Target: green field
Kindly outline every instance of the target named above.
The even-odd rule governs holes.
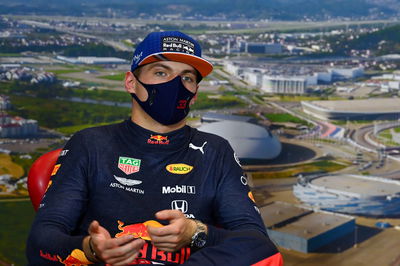
[[[71,126],[62,127],[56,128],[56,130],[62,133],[67,135],[71,135],[78,131],[82,130],[86,128],[100,126],[115,123],[123,121],[121,120],[117,120],[119,121],[101,123],[93,124],[87,124]]]
[[[398,146],[400,143],[397,143],[393,138],[391,130],[393,129],[386,129],[386,130],[379,132],[378,136],[377,136],[379,141],[388,146]],[[399,128],[394,128],[393,132],[398,133],[400,132]]]
[[[30,200],[7,202],[3,200],[0,203],[0,265],[9,265],[13,264],[22,266],[27,264],[25,256],[25,245],[29,230],[34,217],[34,211]],[[7,264],[1,264],[4,260]]]
[[[308,122],[301,119],[290,114],[284,113],[271,113],[269,114],[264,114],[264,116],[270,120],[272,122],[279,123],[283,123],[288,122],[300,124],[304,125],[308,125]]]
[[[49,70],[49,72],[51,72],[57,75],[59,75],[71,73],[81,72],[83,70],[79,69],[58,69],[54,70]]]
[[[99,78],[105,79],[109,80],[122,81],[125,79],[125,72],[121,72],[123,73],[120,73],[112,75],[99,76]]]
[[[60,100],[35,98],[19,96],[11,96],[11,101],[16,108],[17,109],[9,114],[36,119],[42,127],[53,128],[91,124],[105,123],[125,119],[130,115],[130,109],[128,108],[102,105],[98,104],[93,104],[79,103]]]
[[[218,98],[214,98],[210,99],[209,96],[217,95],[215,94],[201,92],[199,92],[197,98],[197,99],[191,108],[193,110],[214,109],[228,108],[243,107],[247,105],[244,102],[233,95],[227,95],[221,96]]]

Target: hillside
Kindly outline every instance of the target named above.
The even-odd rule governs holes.
[[[321,20],[336,18],[367,19],[379,19],[399,17],[400,12],[400,3],[396,0],[246,0],[205,0],[201,1],[193,0],[149,0],[145,1],[135,0],[128,1],[118,0],[97,0],[87,1],[71,0],[66,2],[61,0],[36,0],[32,1],[16,0],[12,1],[0,0],[0,14],[27,14],[48,15],[101,16],[108,17],[113,16],[134,18],[140,16],[153,18],[157,14],[163,14],[180,15],[184,17],[200,18],[209,17],[224,19],[263,19],[286,20],[302,20],[306,19]]]
[[[374,54],[379,55],[389,54],[396,53],[400,53],[400,23],[399,25],[391,26],[375,32],[361,35],[357,38],[352,40],[341,41],[339,46],[334,47],[334,51],[339,54],[347,53],[351,50],[371,50]],[[333,45],[336,42],[332,41]]]

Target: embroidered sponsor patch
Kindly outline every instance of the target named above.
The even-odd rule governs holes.
[[[147,226],[158,227],[163,227],[163,225],[158,222],[154,220],[149,220],[142,223],[133,224],[125,225],[124,222],[118,220],[118,228],[121,232],[117,233],[114,237],[121,237],[127,235],[133,235],[135,239],[136,238],[141,238],[145,240],[151,240],[151,236],[149,234],[147,230]]]
[[[142,183],[142,181],[140,180],[129,179],[121,177],[115,176],[114,174],[114,178],[119,182],[124,185],[128,186],[132,186],[137,185]]]
[[[62,164],[59,164],[55,165],[52,171],[51,176],[52,176],[56,175],[61,165]]]
[[[148,144],[152,144],[167,145],[170,143],[170,140],[168,140],[168,136],[156,135],[150,135],[149,139],[147,141]]]
[[[194,43],[190,41],[183,38],[177,37],[163,37],[162,40],[162,51],[169,52],[180,52],[190,54],[194,54],[195,50]]]
[[[87,259],[83,251],[79,249],[74,249],[71,253],[67,258],[63,260],[61,257],[57,255],[59,262],[65,265],[77,265],[81,266],[91,264],[93,263]]]
[[[118,166],[118,168],[128,175],[139,171],[140,169],[141,160],[139,159],[132,158],[126,157],[119,157]]]
[[[170,164],[166,166],[166,170],[171,173],[176,174],[186,174],[192,171],[193,168],[194,167],[186,164],[180,163],[178,164]]]

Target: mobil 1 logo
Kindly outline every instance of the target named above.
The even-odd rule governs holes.
[[[162,189],[162,194],[173,194],[177,193],[184,194],[196,194],[195,186],[183,185],[177,185],[173,186],[163,186]]]

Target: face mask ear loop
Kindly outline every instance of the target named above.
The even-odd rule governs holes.
[[[133,72],[131,72],[135,78],[143,87],[147,92],[148,93],[148,97],[146,101],[142,101],[137,97],[136,93],[133,93],[137,99],[138,100],[143,103],[147,101],[150,107],[152,105],[154,101],[154,97],[156,96],[157,92],[154,88],[150,90],[147,88],[146,84],[141,81]]]

